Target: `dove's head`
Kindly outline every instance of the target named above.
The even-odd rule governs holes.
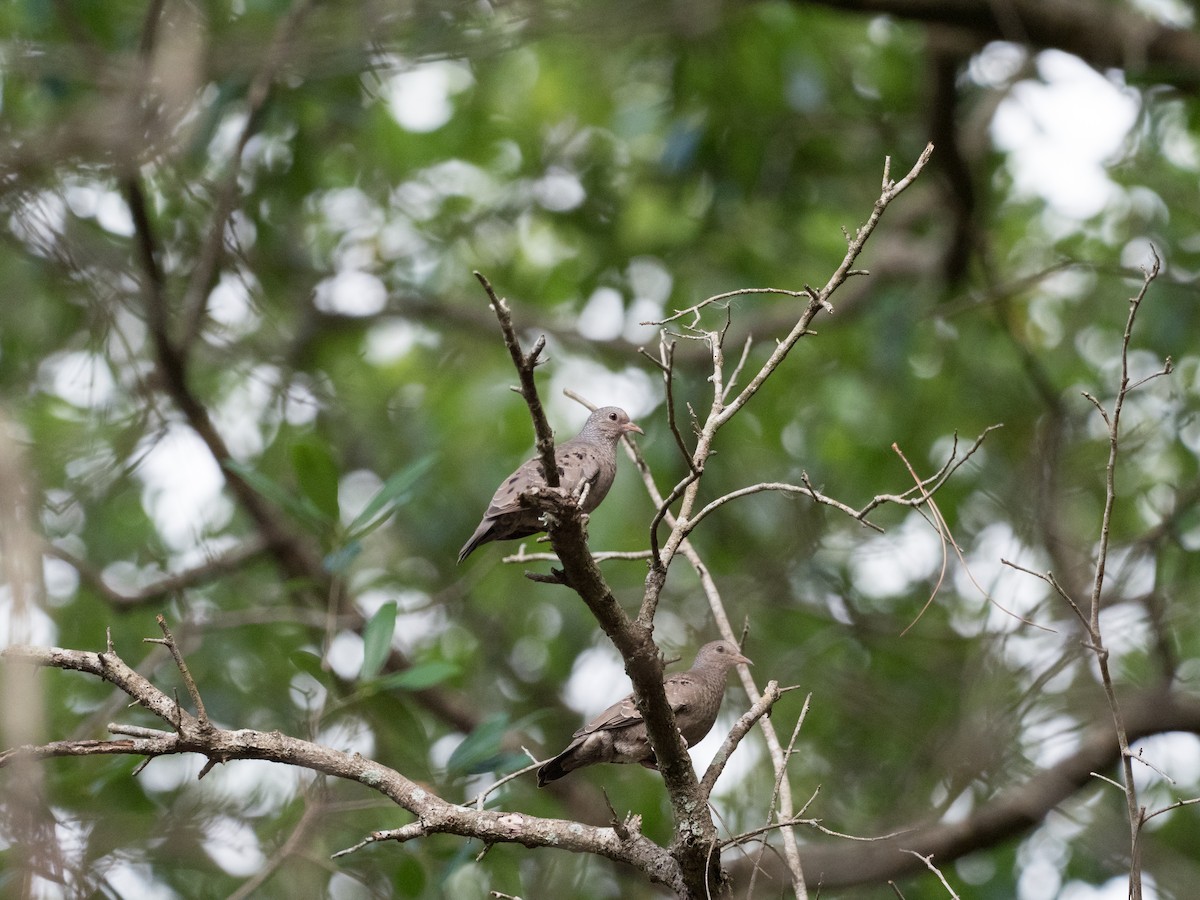
[[[726,670],[738,664],[752,664],[751,660],[741,654],[738,647],[730,641],[721,640],[708,643],[701,647],[697,654],[695,667],[720,667]]]
[[[610,406],[600,408],[591,413],[580,435],[592,435],[605,438],[614,442],[627,433],[633,432],[644,434],[643,430],[635,423],[631,421],[629,415],[619,407]]]

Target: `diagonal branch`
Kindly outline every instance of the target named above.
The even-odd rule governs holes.
[[[67,563],[110,605],[118,609],[126,609],[155,603],[166,597],[237,571],[246,563],[263,554],[266,548],[263,539],[255,536],[193,567],[164,575],[159,579],[132,592],[123,592],[112,587],[104,579],[103,573],[96,567],[62,547],[49,541],[43,542],[43,552]]]
[[[716,828],[664,690],[662,656],[653,640],[653,625],[630,620],[613,595],[587,545],[584,516],[577,502],[556,490],[529,492],[521,499],[546,513],[551,546],[563,566],[561,580],[580,596],[621,655],[634,690],[635,701],[646,725],[647,735],[672,804],[677,829],[672,851],[690,896],[703,897],[719,883],[719,864],[714,867],[709,853],[716,843]],[[507,347],[522,381],[522,391],[540,436],[545,421],[533,377],[535,353],[524,354],[511,322],[511,313],[483,276],[476,272],[496,311]],[[549,456],[542,455],[542,465],[556,474],[552,443],[543,448],[539,438],[539,451],[549,450]]]
[[[777,369],[802,337],[810,334],[809,325],[821,311],[833,312],[830,298],[850,276],[863,273],[854,266],[888,206],[915,181],[929,161],[934,148],[930,143],[924,150],[907,174],[897,182],[890,178],[891,158],[885,160],[881,191],[866,222],[848,240],[847,250],[841,262],[820,290],[807,287],[800,294],[809,297],[809,301],[786,337],[778,341],[770,356],[732,400],[726,401],[727,392],[723,388],[723,367],[722,332],[704,332],[712,357],[714,395],[706,421],[699,431],[697,444],[692,456],[692,470],[702,470],[711,452],[717,432],[739,412]],[[652,621],[667,568],[683,540],[699,492],[699,479],[684,490],[672,532],[659,554],[654,557],[639,617],[644,624]],[[694,308],[697,318],[703,303]]]
[[[418,819],[396,833],[378,832],[364,843],[446,833],[493,843],[519,843],[527,847],[550,847],[598,855],[637,868],[647,878],[679,893],[683,887],[679,868],[664,849],[638,833],[619,836],[614,828],[598,828],[569,821],[498,811],[478,810],[447,802],[404,775],[359,754],[342,752],[277,732],[206,727],[110,651],[100,653],[20,645],[0,652],[5,662],[81,671],[111,683],[168,723],[170,732],[132,726],[110,725],[113,733],[130,733],[132,737],[111,741],[66,741],[18,747],[0,752],[0,769],[22,759],[46,759],[65,756],[126,755],[155,756],[194,752],[206,756],[210,765],[244,759],[255,759],[306,768],[367,786],[413,814]]]
[[[709,796],[734,750],[754,725],[764,716],[768,714],[784,692],[779,686],[778,682],[771,680],[766,686],[761,697],[738,719],[713,758],[700,781],[700,789]]]
[[[553,489],[559,487],[559,476],[555,458],[553,432],[549,425],[537,390],[534,372],[540,361],[540,355],[545,346],[545,336],[540,337],[528,354],[524,353],[512,322],[511,311],[506,301],[497,295],[488,279],[477,270],[474,275],[484,288],[500,325],[504,341],[520,380],[520,392],[530,411],[536,435],[536,446],[546,484]]]
[[[212,216],[182,300],[183,322],[179,345],[181,356],[186,359],[203,326],[210,291],[220,265],[225,246],[226,230],[239,198],[239,182],[245,150],[250,140],[258,131],[262,121],[262,113],[274,82],[292,51],[292,40],[304,19],[315,4],[315,0],[297,0],[282,18],[247,89],[245,105],[245,120],[235,144],[224,176],[217,188]]]
[[[944,866],[957,859],[1031,831],[1070,798],[1095,783],[1094,774],[1120,764],[1121,752],[1113,738],[1111,723],[1097,723],[1081,734],[1077,750],[1060,762],[976,805],[964,819],[952,822],[942,821],[892,829],[887,837],[865,843],[841,843],[806,845],[800,854],[806,871],[820,872],[824,889],[833,890],[866,884],[879,884],[924,870],[920,861],[898,852],[903,847],[937,859]],[[1153,691],[1125,697],[1123,706],[1129,709],[1126,725],[1130,741],[1175,730],[1200,735],[1200,699],[1176,693]],[[730,866],[734,878],[746,876],[749,862],[738,862]],[[781,866],[766,862],[768,873],[786,878]]]
[[[1153,73],[1154,80],[1192,89],[1200,82],[1200,36],[1194,31],[1157,22],[1130,6],[1097,0],[1006,0],[1002,3],[973,0],[815,0],[820,5],[844,11],[875,15],[894,15],[898,20],[945,25],[960,30],[982,45],[992,40],[1017,41],[1039,48],[1055,48],[1077,56],[1099,70],[1122,68],[1130,72]]]

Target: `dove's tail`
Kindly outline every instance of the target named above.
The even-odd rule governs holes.
[[[461,549],[457,560],[460,565],[467,556],[480,546],[494,539],[494,524],[493,520],[485,518],[468,541],[464,545]]]
[[[564,765],[573,753],[574,747],[570,747],[565,751],[540,767],[537,773],[537,781],[539,789],[547,784],[563,777],[577,767]]]

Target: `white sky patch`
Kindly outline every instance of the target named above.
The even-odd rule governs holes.
[[[307,385],[294,380],[288,384],[284,401],[284,417],[290,425],[301,425],[313,422],[321,408],[321,404],[317,397]]]
[[[236,276],[229,273],[222,273],[219,282],[210,293],[207,305],[208,313],[213,320],[229,332],[228,337],[241,336],[247,334],[257,326],[259,318],[251,301],[250,289],[246,279],[252,276],[246,275]]]
[[[103,183],[82,178],[74,177],[64,180],[63,197],[72,214],[81,218],[94,218],[100,226],[111,233],[123,236],[130,236],[133,232],[133,223],[127,204],[120,194]]]
[[[569,170],[557,166],[551,168],[532,185],[532,193],[535,200],[542,207],[553,212],[567,212],[581,205],[586,198],[586,193],[577,175]]]
[[[576,248],[563,240],[559,229],[544,218],[524,214],[518,219],[516,232],[518,249],[529,263],[539,268],[549,269],[576,255]]]
[[[645,346],[653,352],[653,348],[657,346],[660,326],[654,325],[644,325],[640,323],[657,321],[663,319],[663,305],[643,297],[635,297],[629,306],[623,335],[626,341],[637,346]]]
[[[83,351],[70,351],[53,355],[43,360],[39,367],[40,379],[50,391],[68,403],[80,408],[95,409],[105,407],[114,399],[115,381],[106,359],[101,355]]]
[[[1019,858],[1019,874],[1017,884],[1017,893],[1019,900],[1054,900],[1062,895],[1058,893],[1062,883],[1063,855],[1058,842],[1046,840],[1042,830],[1038,834],[1039,843],[1035,844],[1033,839],[1022,844],[1021,852],[1034,844],[1034,850],[1021,854],[1026,858]]]
[[[239,460],[249,460],[258,456],[266,446],[268,435],[274,431],[279,419],[279,383],[282,376],[278,369],[269,365],[258,365],[247,375],[232,373],[230,390],[213,409],[213,419],[232,456]]]
[[[338,489],[339,518],[342,524],[348,526],[355,518],[371,501],[383,485],[383,481],[377,473],[367,469],[359,469],[348,473],[340,479]]]
[[[80,577],[77,569],[64,561],[53,557],[43,556],[43,579],[48,599],[52,605],[72,598],[78,589]]]
[[[605,286],[596,289],[585,304],[577,319],[577,329],[582,336],[590,340],[601,341],[613,340],[621,335],[624,328],[624,301],[620,292],[613,288]]]
[[[1028,723],[1019,738],[1022,752],[1036,765],[1041,768],[1047,768],[1060,762],[1078,750],[1080,743],[1079,725],[1076,721],[1066,716],[1054,716]]]
[[[96,209],[96,221],[105,230],[115,235],[127,237],[132,235],[134,230],[132,216],[127,205],[122,197],[114,191],[106,191],[100,197]]]
[[[563,699],[568,706],[589,720],[632,690],[622,662],[615,649],[605,646],[588,648],[576,658],[572,671],[563,689]]]
[[[147,863],[136,863],[113,854],[95,863],[96,871],[104,873],[106,885],[115,896],[126,897],[153,898],[153,900],[169,900],[178,896],[171,888],[156,879],[153,867]]]
[[[630,367],[617,373],[590,360],[564,355],[560,351],[557,355],[559,363],[553,375],[547,396],[552,415],[552,424],[561,429],[563,438],[573,435],[582,425],[588,414],[586,408],[562,395],[564,388],[572,390],[599,406],[616,405],[626,410],[634,420],[657,405],[662,394],[661,379],[655,382],[645,370]],[[645,430],[648,424],[638,421]]]
[[[364,657],[364,642],[361,636],[355,632],[343,630],[337,633],[331,641],[326,655],[326,659],[331,669],[342,679],[351,680],[357,678],[361,670]]]
[[[474,79],[468,67],[461,63],[442,60],[423,64],[391,76],[384,84],[382,90],[392,115],[399,125],[408,131],[422,133],[434,131],[447,123],[453,114],[452,97],[472,86]]]
[[[981,85],[993,88],[1003,88],[1017,75],[1027,59],[1027,51],[1023,46],[1003,41],[995,41],[988,44],[970,60],[968,72],[972,80]]]
[[[174,549],[183,550],[193,545],[200,534],[217,530],[225,525],[232,513],[231,503],[221,495],[224,479],[209,450],[191,429],[176,423],[167,426],[167,431],[147,452],[137,470],[137,476],[143,485],[142,503],[165,541]]]
[[[1009,153],[1008,163],[1018,195],[1042,197],[1054,211],[1067,218],[1084,219],[1099,213],[1113,200],[1119,189],[1107,176],[1104,165],[1118,154],[1138,114],[1139,104],[1136,93],[1105,78],[1076,57],[1056,51],[1045,51],[1037,57],[1039,80],[1019,81],[997,108],[990,130],[996,146]]]
[[[379,208],[365,192],[356,187],[347,187],[327,191],[320,196],[319,203],[322,219],[321,225],[335,232],[346,232],[358,229],[374,230],[382,223],[383,217]]]
[[[878,598],[897,596],[907,591],[910,585],[931,575],[942,560],[940,540],[930,526],[917,513],[911,513],[899,528],[892,529],[888,534],[873,537],[851,558],[851,572],[855,588],[867,596]]]
[[[438,214],[445,199],[451,197],[466,198],[474,207],[494,205],[503,191],[493,174],[472,163],[459,159],[448,159],[428,167],[394,189],[391,198],[391,205],[414,221],[424,221]]]
[[[34,195],[24,202],[17,213],[10,218],[9,225],[11,232],[34,253],[45,256],[48,247],[54,244],[66,221],[67,206],[62,197],[52,191],[43,191]]]
[[[219,867],[229,874],[238,877],[248,876],[258,871],[266,861],[254,830],[246,823],[224,815],[208,822],[205,827],[204,849]]]
[[[202,765],[196,757],[184,756],[161,756],[152,760],[138,775],[138,781],[147,792],[173,792],[196,783],[196,777]],[[213,770],[210,775],[215,774],[217,770]]]
[[[318,283],[315,289],[315,306],[323,312],[362,317],[374,315],[382,311],[387,303],[387,289],[381,280],[373,274],[356,270],[344,270]]]
[[[387,365],[404,357],[413,349],[418,346],[430,348],[438,346],[440,338],[436,332],[400,318],[382,320],[371,327],[367,333],[365,341],[365,357],[368,362],[377,366]]]
[[[1129,893],[1129,880],[1127,875],[1112,878],[1099,886],[1090,885],[1079,881],[1072,881],[1063,886],[1061,892],[1051,895],[1056,900],[1127,900]],[[1158,900],[1162,896],[1158,891],[1150,874],[1143,871],[1142,895],[1144,900]],[[1027,900],[1026,895],[1022,893],[1019,900]]]
[[[1106,648],[1110,653],[1109,664],[1114,671],[1120,671],[1126,658],[1132,654],[1140,654],[1149,646],[1151,629],[1145,609],[1139,604],[1121,603],[1113,606],[1100,609],[1100,627]]]
[[[1131,5],[1162,24],[1179,28],[1191,28],[1195,23],[1195,11],[1180,0],[1133,0]]]
[[[92,821],[84,821],[75,817],[73,811],[60,807],[52,807],[52,813],[55,823],[54,829],[56,847],[64,856],[64,860],[70,867],[84,867],[90,838],[95,831],[96,823]],[[30,896],[51,896],[31,892]]]
[[[321,710],[328,692],[322,684],[306,672],[299,672],[291,678],[289,685],[289,695],[292,702],[297,708],[309,713]]]
[[[3,583],[0,587],[0,647],[5,647],[15,644],[33,644],[41,646],[53,645],[57,637],[57,629],[51,618],[40,608],[27,604],[19,617],[14,614],[11,586]]]
[[[285,766],[263,760],[237,760],[214,768],[200,783],[207,796],[249,818],[277,815],[283,807],[292,801],[316,775],[306,770]],[[196,789],[196,769],[193,769],[191,786]]]
[[[1145,791],[1151,785],[1162,785],[1164,780],[1161,771],[1175,783],[1168,785],[1170,798],[1163,798],[1166,803],[1172,802],[1179,796],[1190,796],[1194,794],[1194,786],[1200,783],[1200,737],[1180,732],[1173,732],[1148,736],[1135,742],[1131,749],[1134,755],[1154,766],[1157,771],[1135,761],[1134,766],[1135,781],[1140,791]],[[1157,817],[1160,827],[1173,813],[1167,813]]]
[[[1016,616],[1027,617],[1043,602],[1047,588],[1036,578],[1003,565],[1001,559],[1008,559],[1035,571],[1045,570],[1046,563],[1035,549],[1023,546],[1008,523],[998,522],[985,528],[975,537],[974,546],[965,554],[966,568],[955,559],[951,564],[955,591],[968,601],[964,607],[964,616],[955,616],[954,627],[961,633],[969,636],[983,630],[994,632],[1012,631],[1028,627]],[[987,614],[982,622],[965,611],[973,609],[970,599],[976,599],[981,606],[986,604]]]
[[[373,732],[365,722],[355,718],[347,717],[321,730],[315,739],[316,743],[348,753],[357,753],[368,758],[374,756],[376,743]]]
[[[714,789],[714,796],[735,796],[739,787],[762,760],[764,755],[762,747],[757,737],[748,736],[739,745],[728,761]],[[706,737],[689,750],[697,771],[702,776],[740,715],[734,708],[743,708],[748,701],[735,690],[733,695],[738,699],[725,699],[729,711],[722,712],[712,729]],[[731,677],[728,681],[736,683],[736,679]]]
[[[656,342],[659,326],[640,324],[644,322],[661,319],[673,287],[673,277],[665,265],[655,257],[644,256],[633,259],[629,264],[627,271],[630,286],[633,292],[633,298],[626,315],[624,338],[631,343],[645,345]]]

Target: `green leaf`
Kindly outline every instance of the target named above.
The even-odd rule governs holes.
[[[508,716],[503,713],[495,713],[483,720],[453,751],[447,764],[447,771],[451,774],[472,774],[485,771],[490,771],[505,754],[501,750],[501,741],[508,727]]]
[[[436,459],[436,454],[431,454],[392,474],[347,528],[350,537],[361,538],[383,524],[395,509],[408,501],[411,489],[417,482],[431,467]]]
[[[328,529],[325,518],[311,500],[285,488],[267,476],[248,465],[232,460],[226,460],[224,468],[240,477],[258,493],[278,506],[310,530],[320,532]]]
[[[323,667],[322,658],[317,654],[307,650],[296,650],[289,654],[288,659],[296,668],[320,680],[324,680],[328,674]]]
[[[397,613],[397,604],[393,601],[382,605],[371,617],[363,629],[364,655],[360,676],[360,680],[368,680],[375,677],[380,671],[390,652]]]
[[[327,554],[323,560],[323,567],[327,573],[336,575],[344,572],[362,551],[362,543],[357,540],[352,540],[341,547]]]
[[[450,662],[436,660],[416,665],[405,671],[386,676],[377,682],[378,690],[390,690],[394,689],[416,691],[434,686],[459,675],[461,671],[460,667]]]
[[[292,464],[301,489],[326,521],[336,524],[339,514],[338,491],[339,474],[337,466],[327,444],[312,439],[297,441],[291,448]]]

